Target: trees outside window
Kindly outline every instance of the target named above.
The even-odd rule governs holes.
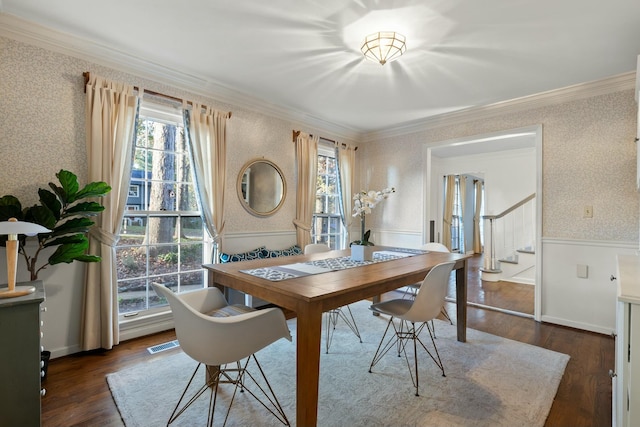
[[[341,217],[339,203],[339,190],[337,170],[337,163],[333,148],[320,146],[318,150],[318,161],[317,184],[315,211],[313,218],[312,235],[312,243],[325,243],[332,249],[342,249],[343,236],[345,232]]]
[[[155,109],[145,108],[144,102],[137,124],[134,158],[132,169],[129,196],[119,241],[116,249],[118,278],[119,312],[121,316],[130,317],[145,311],[167,307],[166,303],[158,298],[150,286],[153,282],[163,284],[176,291],[181,291],[204,287],[205,275],[201,266],[206,243],[205,234],[197,200],[190,157],[180,112],[157,114]]]

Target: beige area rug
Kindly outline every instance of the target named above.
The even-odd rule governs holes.
[[[405,361],[390,352],[369,374],[368,367],[388,319],[371,315],[368,302],[362,301],[351,306],[363,339],[362,345],[342,321],[338,324],[329,355],[324,353],[324,341],[321,357],[321,374],[318,425],[326,426],[543,426],[548,414],[568,360],[566,355],[469,329],[467,344],[455,341],[455,326],[442,322],[436,322],[437,344],[448,376],[443,377],[431,359],[420,351],[420,396],[416,398]],[[165,426],[169,416],[196,364],[179,349],[167,351],[163,356],[109,375],[107,381],[126,427]],[[289,321],[294,342],[281,340],[262,350],[257,355],[291,422],[295,426],[295,341],[296,319]],[[235,400],[227,426],[281,425],[245,392]],[[182,426],[206,425],[208,398],[205,394],[172,425]],[[222,398],[231,394],[231,389]]]

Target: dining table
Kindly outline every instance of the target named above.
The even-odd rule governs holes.
[[[350,262],[350,249],[302,255],[258,259],[236,262],[203,265],[208,272],[208,285],[220,288],[224,292],[232,288],[293,313],[297,321],[296,350],[296,426],[317,426],[322,324],[322,313],[365,299],[379,301],[381,295],[404,286],[420,282],[436,264],[454,261],[457,341],[466,342],[467,294],[467,260],[471,255],[452,253],[416,250],[384,246],[375,246],[374,258],[378,254],[379,262]],[[313,264],[330,265],[343,260],[350,268],[326,269],[315,268]]]

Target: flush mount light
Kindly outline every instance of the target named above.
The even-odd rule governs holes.
[[[368,35],[365,39],[361,48],[362,52],[367,59],[378,62],[382,65],[398,58],[406,51],[405,36],[402,35],[396,32],[379,32]]]

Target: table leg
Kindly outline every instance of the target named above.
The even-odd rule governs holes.
[[[296,335],[297,345],[296,355],[297,361],[296,402],[296,416],[297,426],[307,426],[312,427],[317,425],[318,394],[319,378],[321,335],[322,312],[319,307],[306,305],[297,311],[297,331]]]
[[[375,304],[380,302],[381,300],[381,295],[374,295],[372,298],[372,303]],[[372,310],[372,315],[374,316],[378,316],[381,314]]]
[[[463,267],[456,270],[456,300],[457,322],[457,340],[461,342],[466,342],[467,309],[467,261],[466,258],[463,262]]]

